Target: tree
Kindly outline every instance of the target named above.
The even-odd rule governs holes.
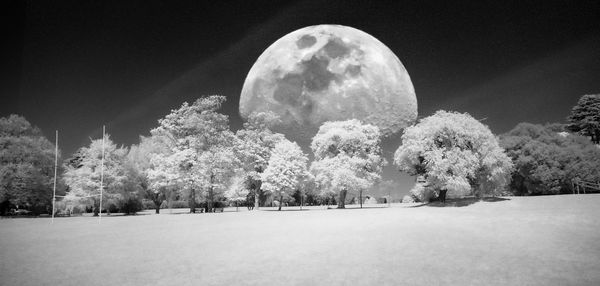
[[[470,194],[478,196],[489,194],[499,194],[509,182],[513,164],[498,144],[498,141],[489,128],[465,113],[438,111],[434,115],[424,118],[416,125],[406,128],[402,136],[402,144],[395,153],[394,162],[400,170],[414,176],[424,175],[430,186],[438,191],[441,200],[445,200],[446,191],[459,196]]]
[[[500,145],[505,148],[508,155],[513,160],[516,170],[512,173],[511,192],[516,195],[534,195],[569,193],[574,192],[572,182],[578,180],[596,181],[600,180],[600,149],[584,137],[571,134],[556,133],[553,125],[545,126],[528,123],[520,123],[514,128],[500,137]]]
[[[213,205],[217,198],[222,196],[234,175],[238,170],[240,163],[236,157],[234,152],[232,146],[214,146],[202,154],[199,159],[200,164],[198,169],[203,170],[198,174],[203,175],[203,180],[207,186],[206,192],[207,206],[207,211],[211,212],[214,210]]]
[[[279,210],[280,212],[284,197],[290,197],[300,185],[301,179],[307,175],[307,164],[308,158],[296,143],[288,140],[283,140],[276,144],[272,154],[268,162],[268,165],[261,177],[264,189],[272,193],[275,197],[279,197]]]
[[[127,199],[128,195],[124,186],[126,182],[126,175],[123,166],[123,162],[127,152],[127,148],[119,147],[110,139],[110,135],[106,133],[104,145],[101,139],[91,140],[89,147],[83,147],[74,154],[79,158],[76,160],[70,160],[66,165],[63,177],[64,181],[69,187],[69,191],[65,199],[68,201],[91,201],[94,211],[95,217],[101,211],[99,207],[100,199],[100,183],[101,175],[103,175],[103,199],[107,200],[110,198],[123,199]],[[104,160],[102,168],[102,159],[103,147],[104,149]]]
[[[32,125],[23,117],[16,115],[11,115],[7,117],[0,118],[0,214],[5,215],[11,204],[28,208],[36,214],[52,204],[52,191],[54,174],[55,146],[44,137],[40,129]]]
[[[236,137],[229,129],[228,116],[222,114],[217,111],[226,99],[224,96],[214,95],[200,98],[190,105],[185,101],[179,109],[172,110],[170,114],[159,120],[159,126],[151,131],[152,136],[159,136],[167,138],[171,153],[163,158],[165,162],[163,170],[169,173],[166,177],[175,178],[178,185],[183,187],[188,193],[188,200],[190,207],[190,212],[195,212],[196,200],[196,192],[207,186],[207,198],[212,206],[215,185],[207,179],[206,174],[216,172],[211,168],[223,166],[222,162],[211,160],[210,152],[225,152],[224,149],[213,149],[217,147],[229,149],[236,144]]]
[[[382,169],[386,162],[381,156],[380,139],[380,132],[377,127],[369,124],[363,124],[358,120],[353,120],[329,122],[324,123],[312,140],[311,147],[315,157],[310,169],[323,195],[326,195],[339,192],[338,208],[345,208],[345,198],[348,191],[362,192],[370,187],[380,179]]]
[[[243,168],[246,188],[250,190],[254,195],[254,206],[258,211],[262,190],[262,184],[261,175],[267,167],[269,159],[276,144],[286,138],[281,134],[272,132],[269,127],[276,122],[276,116],[270,112],[251,113],[247,121],[244,125],[244,128],[237,131],[236,135],[239,139],[235,150]]]
[[[232,179],[228,188],[224,194],[226,198],[230,201],[235,202],[236,206],[236,211],[238,211],[238,204],[246,200],[250,190],[246,188],[245,179],[244,174],[238,174]]]
[[[128,180],[132,185],[140,189],[143,196],[153,201],[155,205],[155,213],[160,214],[160,206],[167,196],[167,190],[172,187],[173,181],[165,178],[166,175],[163,155],[171,153],[163,138],[155,136],[148,137],[140,136],[140,143],[136,145],[131,146],[125,159],[124,166]]]
[[[589,136],[594,144],[600,144],[600,94],[596,94],[592,95],[585,95],[581,97],[576,105],[572,109],[571,113],[567,118],[568,123],[567,128],[570,131],[578,133],[583,136]]]

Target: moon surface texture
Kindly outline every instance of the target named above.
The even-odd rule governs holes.
[[[398,58],[388,47],[372,36],[362,31],[350,27],[338,25],[317,25],[303,28],[290,33],[279,39],[266,49],[257,60],[247,75],[241,94],[239,107],[241,116],[246,120],[251,113],[270,111],[279,116],[279,121],[272,130],[284,133],[290,138],[309,141],[316,133],[321,124],[328,121],[355,119],[378,126],[385,136],[396,133],[414,122],[417,117],[417,102],[415,92],[409,74]]]

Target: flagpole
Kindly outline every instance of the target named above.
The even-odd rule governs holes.
[[[100,200],[99,219],[99,224],[101,221],[102,214],[102,210],[103,190],[103,173],[104,155],[105,135],[105,127],[103,124],[103,129],[102,148],[101,168],[101,172],[100,191]]]
[[[55,157],[54,180],[53,193],[52,212],[52,218],[51,222],[53,225],[55,213],[56,190],[57,174],[57,161],[58,155],[57,157],[58,145],[58,130],[56,130],[55,135]]]

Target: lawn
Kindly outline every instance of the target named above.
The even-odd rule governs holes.
[[[254,211],[227,209],[225,213],[207,214],[186,214],[164,210],[159,216],[148,212],[143,215],[103,217],[102,222],[92,217],[57,218],[52,226],[47,218],[0,219],[0,285],[327,285],[600,285],[600,194],[543,197],[509,198],[505,200],[469,203],[451,203],[444,207],[437,205],[409,207],[401,204],[366,208],[341,210],[316,207],[301,211],[290,207],[281,212],[269,210]]]

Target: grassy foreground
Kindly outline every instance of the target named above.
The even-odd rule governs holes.
[[[326,210],[322,207],[301,211],[253,211],[229,209],[224,213],[210,214],[169,214],[104,217],[100,225],[96,217],[59,218],[50,226],[50,219],[0,219],[0,285],[317,285],[600,285],[600,195],[571,195],[564,196],[517,198],[493,202],[481,202],[450,207],[393,205],[389,208]]]

